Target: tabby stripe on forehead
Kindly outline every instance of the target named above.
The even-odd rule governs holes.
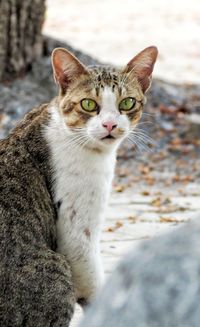
[[[95,88],[96,94],[97,98],[99,95],[99,87],[97,87]]]
[[[120,84],[119,89],[119,96],[122,96],[122,88]]]

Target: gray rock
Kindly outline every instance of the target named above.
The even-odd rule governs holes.
[[[88,311],[85,318],[80,325],[80,327],[153,327],[200,327],[200,222],[198,219],[194,222],[185,224],[184,226],[148,241],[141,244],[137,251],[130,252],[110,278],[104,288],[98,299]]]
[[[192,140],[199,139],[200,137],[200,114],[194,113],[190,115],[186,115],[185,119],[188,121],[187,135],[187,139]]]

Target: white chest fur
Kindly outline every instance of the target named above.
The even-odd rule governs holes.
[[[59,204],[57,227],[57,251],[67,256],[72,268],[72,270],[77,298],[84,298],[90,301],[95,295],[102,282],[102,267],[100,258],[99,239],[103,218],[104,210],[107,202],[114,170],[115,160],[115,153],[100,153],[96,152],[72,145],[67,139],[62,126],[56,126],[55,121],[50,123],[46,131],[46,137],[51,149],[54,186],[54,199],[55,203]]]
[[[57,158],[57,163],[55,169],[55,201],[61,205],[58,211],[58,221],[57,225],[58,237],[58,251],[67,255],[70,260],[77,260],[78,255],[83,255],[82,251],[85,251],[86,244],[93,247],[98,239],[103,216],[103,212],[106,204],[112,178],[113,174],[113,166],[107,158],[103,158],[86,150],[82,150],[78,148],[73,148],[67,154],[60,153],[61,158]]]

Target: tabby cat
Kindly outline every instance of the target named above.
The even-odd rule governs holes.
[[[46,327],[51,326],[69,326],[76,301],[84,307],[94,299],[103,281],[103,272],[100,255],[99,241],[105,206],[107,202],[114,170],[117,149],[124,138],[128,136],[137,124],[141,116],[146,92],[150,85],[153,67],[157,57],[157,48],[152,46],[145,49],[130,61],[124,69],[117,69],[101,66],[85,67],[73,54],[62,48],[54,49],[52,56],[52,62],[55,80],[59,86],[59,95],[50,102],[31,111],[0,145],[0,244],[1,248],[0,257],[0,325],[5,327],[26,326]]]

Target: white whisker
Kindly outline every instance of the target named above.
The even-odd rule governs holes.
[[[145,141],[146,141],[152,144],[152,145],[156,145],[156,144],[155,140],[145,133],[137,130],[133,131],[131,131],[130,134],[138,136],[140,136],[142,140],[143,139]]]
[[[143,111],[142,116],[144,115],[145,116],[149,116],[155,118],[156,115],[154,114],[152,114],[144,112]]]
[[[139,142],[135,142],[137,141],[128,137],[127,138],[127,139],[132,146],[132,143],[135,147],[136,153],[138,151],[141,155],[142,151],[144,151],[145,150],[142,145],[139,144]]]

